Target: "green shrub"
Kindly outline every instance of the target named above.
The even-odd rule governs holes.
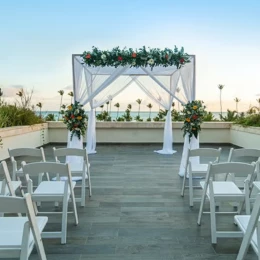
[[[53,114],[48,114],[45,118],[46,121],[57,121],[55,119],[55,115]]]
[[[217,121],[217,120],[214,116],[212,112],[209,112],[205,111],[205,113],[203,117],[203,120],[204,122]]]
[[[238,119],[238,115],[237,111],[233,110],[235,111],[232,111],[228,109],[227,111],[227,115],[225,116],[220,115],[220,119],[223,121],[230,122],[236,121]]]
[[[20,107],[16,105],[4,104],[3,103],[0,107],[0,128],[9,127],[15,126],[30,125],[41,123],[43,122],[43,119],[36,115],[35,112],[28,108]]]
[[[244,126],[249,126],[260,127],[260,114],[249,114],[249,115],[242,117],[238,118],[236,122],[234,123],[239,124],[240,124]]]

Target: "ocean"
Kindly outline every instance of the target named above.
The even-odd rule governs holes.
[[[59,119],[57,118],[61,119],[61,114],[59,117],[59,112],[57,111],[42,111],[42,116],[45,117],[49,114],[54,114],[56,121]],[[112,121],[115,121],[118,115],[119,117],[121,116],[126,112],[124,111],[119,111],[117,115],[117,111],[111,111],[110,115],[112,119]],[[149,111],[140,111],[140,116],[143,121],[146,121],[149,117]],[[133,120],[131,121],[135,121],[134,118],[138,115],[138,111],[131,111],[131,114],[130,114],[133,119]],[[212,112],[214,116],[216,119],[220,119],[220,112]],[[151,119],[152,119],[158,115],[158,112],[154,111],[152,111],[151,114]],[[224,112],[223,111],[223,116],[224,116],[228,113]],[[98,114],[102,111],[96,111],[96,114]],[[36,113],[39,114],[38,110]],[[87,113],[89,112],[87,111],[86,111]]]

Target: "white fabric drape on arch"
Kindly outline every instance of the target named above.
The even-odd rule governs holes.
[[[191,62],[186,64],[185,66],[180,69],[182,83],[186,99],[187,99],[186,102],[195,100],[195,83],[194,64],[194,57]],[[188,135],[186,135],[184,139],[183,151],[180,165],[179,174],[182,178],[184,176],[188,153],[188,149],[195,149],[199,148],[199,135],[196,139],[193,135],[190,141]],[[194,164],[198,164],[199,162],[199,157],[192,157],[194,158],[190,158],[191,163]]]
[[[160,152],[173,154],[172,145],[172,141],[170,142],[172,132],[171,121],[171,113],[170,111],[173,98],[175,98],[181,103],[185,104],[188,101],[182,101],[175,96],[178,74],[181,76],[187,100],[193,100],[195,97],[194,71],[193,62],[187,64],[179,70],[175,66],[165,67],[154,67],[152,71],[148,68],[131,68],[128,66],[115,68],[109,67],[87,67],[82,61],[80,55],[74,55],[74,70],[73,74],[74,78],[74,95],[75,99],[84,105],[89,103],[91,107],[91,111],[89,113],[89,119],[87,133],[87,149],[88,153],[94,153],[96,148],[95,115],[95,108],[111,100],[134,80],[137,82],[137,80],[147,87],[143,78],[150,78],[151,82],[163,91],[166,98],[162,100],[161,94],[156,95],[153,92],[154,99],[169,111],[166,117],[166,121],[164,131],[164,144],[163,148]],[[82,73],[84,67],[85,79],[85,85],[82,84]],[[188,69],[184,69],[189,65]],[[191,93],[192,87],[194,91]]]
[[[140,77],[135,80],[136,84],[153,100],[157,103],[161,105],[164,109],[168,110],[164,127],[163,146],[162,150],[154,151],[161,154],[172,154],[176,152],[173,148],[172,122],[171,111],[173,101],[177,86],[180,76],[180,71],[176,70],[170,77],[160,76],[154,76],[150,71],[145,68],[142,68],[150,77],[154,82],[149,82],[149,84],[145,84],[147,80],[147,77]]]

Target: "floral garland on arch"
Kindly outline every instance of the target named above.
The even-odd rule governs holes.
[[[199,101],[195,100],[195,101],[188,102],[184,107],[183,112],[182,110],[185,119],[184,122],[184,126],[183,124],[182,130],[184,130],[183,136],[185,137],[187,133],[189,137],[189,142],[192,136],[194,136],[197,138],[199,133],[201,130],[201,125],[203,121],[203,117],[205,114],[205,110],[206,106],[203,105],[203,101]]]
[[[63,119],[63,123],[66,124],[67,128],[71,133],[70,141],[71,140],[72,140],[73,135],[76,135],[80,141],[81,135],[85,135],[87,124],[87,116],[83,107],[79,102],[75,101],[75,103],[68,106],[66,110],[65,111],[66,106],[62,104],[62,109],[60,112],[62,115]]]
[[[178,69],[190,61],[189,55],[186,52],[185,54],[183,46],[180,50],[175,46],[173,50],[168,48],[166,48],[163,50],[156,48],[148,48],[147,50],[145,46],[137,50],[136,48],[135,50],[131,48],[127,49],[126,48],[122,49],[118,47],[112,49],[111,51],[107,50],[102,51],[97,48],[93,46],[91,51],[86,51],[81,55],[86,65],[95,67],[100,66],[110,66],[114,67],[130,65],[132,67],[145,67],[149,66],[152,68],[156,66],[162,66],[166,67],[175,65]]]

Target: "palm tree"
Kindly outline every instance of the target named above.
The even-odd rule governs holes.
[[[219,83],[218,87],[220,91],[220,107],[221,119],[222,117],[222,90],[224,87],[224,85],[220,84]]]
[[[152,107],[153,107],[151,103],[150,102],[147,106],[149,109],[149,120],[151,117],[151,111]]]
[[[257,103],[258,101],[259,109],[259,113],[260,111],[260,98],[256,99]]]
[[[60,108],[58,117],[58,121],[59,121],[60,113],[62,104],[63,94],[64,96],[64,91],[63,90],[59,90],[58,93],[59,93],[61,97],[60,102]]]
[[[117,103],[113,106],[117,107],[117,117],[118,119],[119,109],[120,105],[121,104]]]
[[[127,109],[131,110],[132,109],[132,105],[130,104],[128,104]]]
[[[37,108],[38,106],[40,110],[40,118],[41,116],[42,103],[40,102],[36,104]]]
[[[71,96],[71,103],[72,105],[72,100],[74,96],[73,92],[72,91],[67,94],[70,96]]]
[[[1,104],[1,97],[3,96],[3,92],[0,87],[0,106]]]
[[[238,113],[238,102],[240,102],[240,98],[239,100],[237,97],[233,100],[236,102],[236,110]]]
[[[139,118],[140,111],[140,107],[142,100],[141,99],[137,99],[136,102],[137,102],[139,106],[138,111],[138,116]]]

